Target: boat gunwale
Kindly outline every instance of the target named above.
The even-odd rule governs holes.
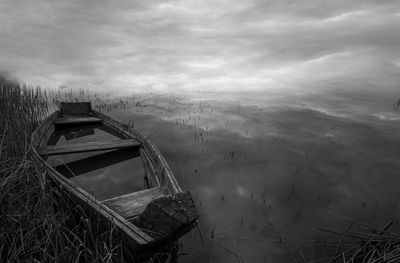
[[[46,161],[45,157],[40,154],[38,150],[44,144],[48,142],[43,140],[49,139],[49,131],[54,132],[56,128],[53,123],[60,115],[60,109],[51,114],[38,125],[31,137],[31,144],[34,155],[47,169],[51,178],[58,184],[66,189],[68,193],[77,199],[77,205],[81,202],[85,205],[89,206],[92,211],[103,217],[106,221],[114,223],[119,230],[118,232],[124,237],[123,240],[128,240],[128,246],[135,251],[148,251],[164,242],[168,240],[174,240],[173,236],[180,237],[187,230],[182,230],[175,233],[170,233],[165,237],[161,239],[154,239],[138,227],[132,222],[125,218],[117,212],[108,207],[94,196],[78,186],[72,181],[60,173]],[[146,137],[133,127],[118,121],[106,115],[92,109],[91,116],[96,117],[102,120],[104,125],[114,130],[127,138],[136,138],[142,145],[140,148],[142,162],[148,162],[149,170],[145,169],[147,178],[149,173],[153,175],[152,178],[154,183],[166,189],[169,194],[173,194],[183,192],[166,161],[157,147]]]
[[[169,186],[171,187],[167,187],[171,194],[183,192],[177,181],[173,173],[165,159],[157,147],[146,137],[136,129],[128,125],[122,123],[106,115],[95,110],[92,110],[95,116],[102,120],[111,126],[116,128],[127,136],[135,138],[139,140],[142,144],[142,148],[146,154],[146,155],[149,160],[153,165],[157,175],[162,177],[157,179],[160,181],[160,185]],[[157,168],[161,169],[157,174]]]
[[[128,240],[134,240],[135,244],[132,245],[138,250],[156,242],[156,241],[132,223],[123,217],[115,211],[108,207],[95,197],[80,187],[57,171],[40,155],[37,148],[42,142],[48,130],[52,128],[53,121],[59,115],[59,111],[55,111],[39,124],[31,136],[31,144],[33,153],[36,158],[48,171],[49,176],[63,187],[67,190],[67,192],[84,204],[88,205],[92,209],[106,220],[115,224],[120,229],[121,233],[127,234]]]

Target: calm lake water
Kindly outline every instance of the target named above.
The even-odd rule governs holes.
[[[272,95],[247,98],[243,95],[221,99],[213,94],[199,96],[155,95],[142,95],[131,98],[122,98],[128,105],[102,111],[118,120],[134,122],[135,127],[153,141],[163,154],[183,188],[191,191],[201,215],[199,230],[195,229],[182,238],[179,262],[288,262],[304,257],[307,261],[330,253],[337,247],[328,243],[338,238],[316,229],[320,227],[343,232],[349,222],[342,216],[380,226],[385,225],[390,219],[399,219],[400,133],[400,112],[393,111],[391,99],[377,96],[363,96],[345,93],[338,93],[323,97],[316,94],[284,96]],[[143,187],[143,168],[140,162],[127,160],[112,166],[113,172],[107,167],[81,175],[73,179],[80,185],[102,199],[134,191]],[[65,157],[53,162],[70,162],[83,157],[90,158],[90,153],[83,156]],[[109,140],[105,132],[94,128],[92,136]]]

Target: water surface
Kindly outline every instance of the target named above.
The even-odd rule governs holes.
[[[343,231],[350,222],[342,216],[380,226],[399,216],[398,202],[400,195],[398,188],[400,165],[400,113],[393,110],[391,98],[386,97],[348,94],[344,92],[323,96],[317,94],[284,96],[273,95],[261,97],[244,98],[232,96],[222,99],[211,94],[207,96],[147,95],[124,99],[124,107],[104,107],[105,113],[119,120],[134,123],[135,127],[151,139],[162,152],[183,188],[191,190],[201,215],[199,230],[195,229],[182,239],[180,262],[289,262],[304,256],[308,260],[331,253],[337,247],[328,243],[336,237],[317,230],[318,227]],[[103,172],[90,174],[79,183],[95,188],[96,193],[100,196],[116,195],[128,191],[127,185],[134,184],[131,177],[126,176],[126,170],[135,170],[121,165],[120,172],[109,174]]]

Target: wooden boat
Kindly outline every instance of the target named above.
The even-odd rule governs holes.
[[[56,186],[60,187],[96,221],[104,230],[111,226],[114,228],[113,237],[123,242],[126,251],[133,257],[142,257],[153,253],[165,245],[175,241],[195,226],[199,217],[191,196],[189,192],[183,192],[165,160],[155,145],[134,128],[114,120],[98,111],[92,110],[89,101],[79,103],[60,103],[60,109],[52,114],[39,125],[32,135],[31,142],[34,154],[37,158],[47,169]],[[94,170],[114,163],[110,156],[117,152],[125,159],[136,157],[140,156],[145,171],[144,176],[145,189],[104,200],[100,200],[73,182],[71,178],[89,170]],[[48,160],[51,156],[92,152],[97,151],[101,154],[58,167],[53,167]],[[71,143],[76,138],[92,135],[90,129],[82,129],[82,127],[95,127],[112,135],[118,137],[117,140],[107,141],[93,141],[77,143]],[[87,164],[82,166],[84,171],[71,172],[77,162]],[[67,143],[60,145],[56,144],[63,134]]]

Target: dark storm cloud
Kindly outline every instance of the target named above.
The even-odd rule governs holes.
[[[400,4],[396,1],[294,1],[290,0],[248,1],[68,1],[63,2],[7,0],[0,3],[2,14],[0,18],[0,69],[28,82],[54,86],[65,84],[78,87],[109,87],[131,89],[151,88],[155,90],[177,89],[192,90],[261,90],[271,88],[298,88],[303,90],[312,83],[335,79],[345,80],[385,78],[385,85],[392,87],[398,80],[397,76],[400,68],[400,31],[398,25],[400,21]]]

